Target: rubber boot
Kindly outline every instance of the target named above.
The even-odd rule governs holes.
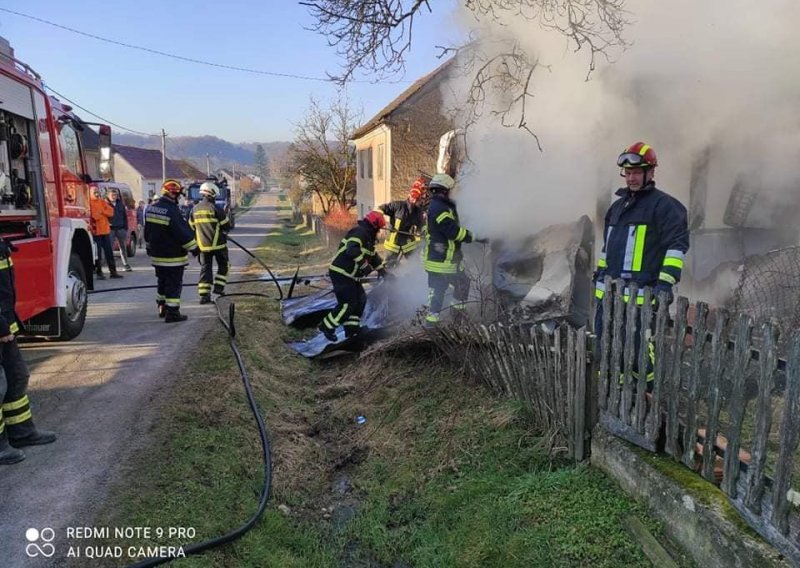
[[[43,430],[36,428],[31,421],[29,430],[24,435],[14,436],[14,430],[9,426],[9,443],[15,448],[30,446],[51,444],[56,441],[57,437],[55,433],[51,431]]]
[[[166,311],[165,322],[168,323],[172,323],[186,321],[188,318],[188,316],[181,314],[179,308],[167,307]]]
[[[200,296],[199,304],[206,304],[211,303],[211,299],[210,295],[204,295],[206,294]]]
[[[335,331],[329,328],[322,323],[318,328],[321,333],[331,342],[336,342],[338,338]]]
[[[166,306],[164,302],[163,301],[161,302],[157,302],[157,306],[158,316],[160,318],[164,318],[166,315]]]
[[[0,435],[0,465],[7,465],[17,463],[25,459],[25,453],[22,451],[11,446],[8,441],[5,431]]]

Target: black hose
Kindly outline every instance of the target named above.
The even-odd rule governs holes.
[[[268,273],[277,287],[279,295],[279,300],[283,300],[283,291],[278,281],[268,266],[259,258],[244,246],[229,236],[226,237],[228,241],[234,244],[238,247],[262,266]]]
[[[235,303],[230,303],[229,307],[228,322],[224,319],[217,299],[215,303],[218,318],[228,333],[229,344],[235,357],[246,393],[251,411],[257,422],[262,449],[262,457],[264,468],[264,481],[258,506],[256,511],[248,521],[236,529],[224,535],[183,547],[183,553],[187,556],[200,553],[205,551],[234,541],[242,536],[252,528],[261,517],[270,498],[272,486],[272,473],[271,446],[265,423],[255,400],[250,379],[246,371],[242,357],[235,340],[236,331],[235,324]],[[131,565],[127,568],[147,568],[160,565],[176,559],[172,557],[159,557],[146,559]],[[257,293],[239,293],[240,296],[246,295],[265,296]]]

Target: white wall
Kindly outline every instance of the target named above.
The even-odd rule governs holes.
[[[381,125],[361,137],[353,140],[356,146],[357,155],[356,200],[358,217],[362,216],[377,206],[389,201],[391,193],[391,144],[390,129],[385,125]],[[368,177],[369,169],[368,164],[363,163],[361,151],[365,151],[364,160],[368,155],[366,151],[372,148],[372,177]],[[378,162],[379,156],[379,145],[383,145],[382,179],[378,179],[381,169]]]

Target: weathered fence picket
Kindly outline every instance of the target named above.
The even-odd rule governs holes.
[[[696,308],[690,372],[687,377],[687,393],[686,416],[683,444],[683,462],[687,467],[694,468],[696,451],[697,435],[697,406],[703,356],[705,349],[706,326],[708,313],[708,305],[700,301]]]
[[[739,453],[741,438],[741,430],[745,405],[744,394],[745,380],[751,356],[751,344],[752,322],[750,316],[743,314],[739,316],[736,328],[734,356],[730,383],[731,392],[728,403],[730,418],[730,425],[728,432],[724,463],[723,478],[721,487],[731,498],[736,498],[737,483],[740,467]]]
[[[794,455],[797,447],[800,430],[800,334],[795,334],[791,342],[790,357],[787,366],[787,376],[780,439],[780,446],[773,487],[773,508],[771,521],[784,536],[788,533],[788,522],[789,502],[787,498],[787,493],[790,487],[794,461]]]
[[[676,461],[680,460],[678,417],[679,398],[678,394],[681,388],[681,370],[682,356],[686,332],[688,304],[688,299],[679,296],[676,303],[676,317],[674,329],[675,338],[672,344],[670,363],[667,370],[666,392],[670,394],[667,398],[666,442],[665,451],[674,457]]]
[[[715,330],[712,341],[711,354],[711,368],[709,373],[706,405],[708,416],[703,445],[703,455],[702,474],[708,481],[714,481],[714,468],[716,460],[715,445],[719,422],[719,415],[721,410],[722,400],[720,385],[721,378],[724,368],[726,349],[726,340],[724,333],[727,327],[728,316],[726,311],[717,309]]]

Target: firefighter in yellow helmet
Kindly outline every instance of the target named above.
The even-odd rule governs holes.
[[[219,192],[217,185],[211,181],[207,181],[200,185],[199,192],[204,198],[193,208],[189,218],[189,225],[194,230],[200,253],[201,270],[198,288],[201,304],[211,303],[212,283],[213,293],[217,295],[223,295],[229,272],[229,260],[226,235],[230,228],[230,221],[223,209],[214,204]],[[216,259],[218,270],[215,278],[213,274],[213,265]]]
[[[193,232],[178,208],[178,200],[183,191],[181,184],[176,180],[168,179],[162,185],[160,199],[147,208],[145,222],[145,239],[147,243],[147,252],[155,269],[158,285],[156,299],[159,317],[164,317],[167,323],[184,321],[188,318],[180,312],[183,273],[188,262],[188,253],[198,256],[199,250]]]

